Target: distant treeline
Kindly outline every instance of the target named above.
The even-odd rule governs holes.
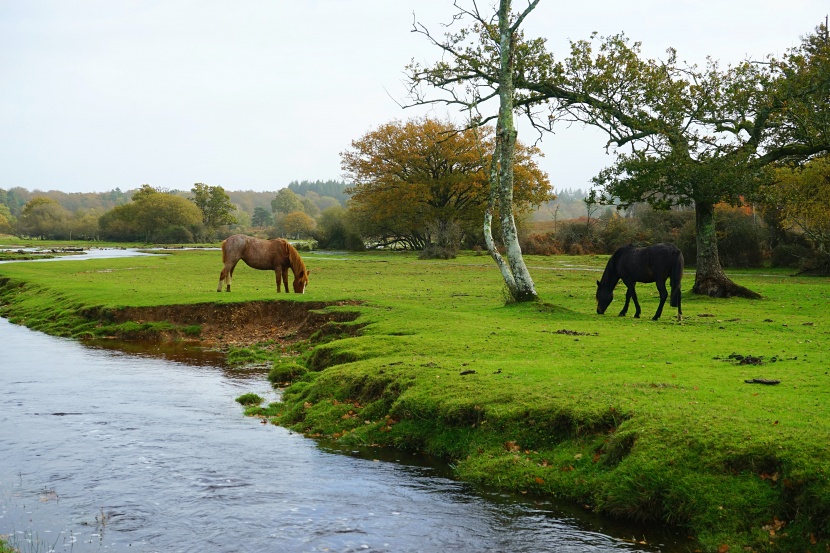
[[[532,221],[563,221],[588,216],[588,211],[586,206],[585,199],[588,195],[588,192],[581,189],[574,189],[568,188],[555,191],[556,198],[541,205],[532,215]]]
[[[72,213],[84,211],[106,212],[117,206],[128,203],[139,187],[122,191],[119,187],[107,192],[69,193],[57,190],[42,191],[37,189],[30,191],[20,186],[7,189],[0,188],[0,204],[5,205],[13,217],[19,217],[24,206],[34,197],[49,197]],[[345,192],[347,185],[344,181],[324,180],[310,181],[304,180],[290,182],[288,187],[299,196],[323,197],[334,198],[339,204],[344,206],[349,196]],[[255,191],[251,190],[235,191],[225,190],[229,197],[238,210],[253,216],[255,208],[260,207],[271,211],[271,203],[278,191]],[[164,190],[162,191],[186,197],[192,196],[190,190]]]

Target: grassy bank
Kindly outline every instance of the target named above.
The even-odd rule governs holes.
[[[532,304],[505,305],[500,276],[488,257],[466,254],[452,261],[420,261],[410,254],[304,255],[312,278],[306,295],[281,296],[300,302],[361,301],[357,336],[342,324],[317,336],[314,347],[264,348],[261,355],[275,358],[274,380],[295,379],[281,404],[250,410],[309,435],[358,444],[375,444],[428,452],[449,459],[462,479],[565,498],[613,516],[679,525],[699,538],[702,550],[751,548],[756,551],[825,551],[830,545],[830,423],[828,419],[830,384],[829,279],[795,278],[781,271],[743,271],[732,278],[763,295],[763,300],[719,300],[683,294],[685,319],[678,324],[667,307],[661,322],[650,321],[657,304],[654,286],[639,285],[645,319],[618,318],[621,292],[604,317],[594,314],[594,284],[607,257],[528,257],[542,300]],[[148,258],[0,264],[0,313],[14,321],[57,334],[84,337],[110,330],[95,317],[115,307],[250,301],[276,298],[273,274],[238,266],[231,294],[215,292],[221,264],[215,251],[186,251]],[[755,379],[781,381],[776,385],[745,382]],[[690,290],[693,277],[687,274],[683,289]]]

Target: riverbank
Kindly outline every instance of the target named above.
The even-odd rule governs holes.
[[[309,340],[281,343],[278,338],[290,332],[265,332],[251,337],[251,344],[217,342],[238,358],[274,362],[273,380],[294,379],[282,402],[255,412],[297,431],[342,442],[424,451],[450,460],[460,478],[525,492],[566,498],[598,513],[679,526],[698,538],[701,550],[752,548],[757,551],[826,550],[830,515],[828,392],[830,388],[828,279],[792,278],[782,271],[752,271],[733,278],[765,296],[763,300],[717,300],[684,294],[684,322],[675,321],[668,307],[660,321],[595,315],[593,293],[605,257],[528,257],[542,302],[505,306],[498,274],[488,257],[466,254],[452,261],[420,261],[410,254],[308,255],[303,255],[312,272],[308,293],[278,298],[312,306],[309,312],[341,317],[323,321],[324,330]],[[83,338],[112,333],[119,324],[148,325],[151,321],[118,322],[107,317],[122,309],[178,305],[227,305],[276,299],[273,274],[237,267],[232,294],[214,292],[220,266],[215,252],[185,251],[163,256],[48,264],[9,264],[0,266],[0,315],[49,333]],[[167,320],[161,336],[190,340],[203,339],[201,324]],[[656,310],[656,292],[652,286],[638,285],[645,316]],[[684,290],[691,288],[692,276],[686,275]],[[780,380],[777,385],[746,382]],[[621,309],[619,297],[609,311]],[[259,326],[277,322],[266,317]]]

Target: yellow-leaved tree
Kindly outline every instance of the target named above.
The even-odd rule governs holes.
[[[458,244],[465,235],[479,238],[490,191],[488,176],[493,140],[492,128],[460,129],[446,121],[428,118],[417,118],[405,122],[395,121],[383,124],[351,143],[351,148],[341,153],[341,164],[351,185],[350,209],[360,223],[363,236],[376,245],[403,247],[416,250],[436,250],[439,257],[458,248]],[[521,213],[551,198],[551,189],[547,175],[539,168],[535,160],[541,153],[535,148],[517,144],[514,162],[515,180],[514,209]]]

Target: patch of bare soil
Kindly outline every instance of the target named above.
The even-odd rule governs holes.
[[[329,323],[353,322],[358,316],[358,312],[326,311],[329,306],[357,305],[357,302],[318,302],[262,301],[241,303],[213,303],[148,307],[132,307],[115,310],[110,315],[116,323],[131,322],[139,323],[164,321],[183,326],[199,325],[201,329],[199,340],[221,346],[244,346],[270,341],[286,344],[305,340]]]

